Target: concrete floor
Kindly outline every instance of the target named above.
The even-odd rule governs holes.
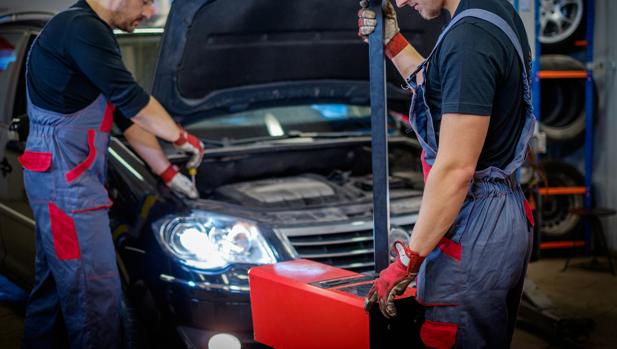
[[[601,348],[612,349],[617,348],[617,278],[606,272],[595,272],[572,267],[565,272],[560,272],[564,264],[564,259],[545,259],[530,264],[528,277],[536,283],[551,299],[560,311],[572,315],[591,318],[595,323],[595,328],[589,339],[580,344],[579,348]],[[7,349],[19,348],[19,343],[23,328],[24,296],[23,292],[9,284],[0,277],[0,348]],[[537,349],[560,348],[564,347],[563,343],[550,342],[538,335],[518,328],[515,333],[512,348],[517,349]],[[585,259],[573,259],[572,265],[587,260]]]

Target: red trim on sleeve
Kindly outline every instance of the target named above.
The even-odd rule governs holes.
[[[50,201],[48,205],[54,249],[59,260],[72,260],[80,258],[80,250],[75,225],[73,219],[65,213],[52,202]]]
[[[65,176],[67,183],[71,183],[84,173],[87,170],[92,166],[96,158],[97,151],[95,145],[95,141],[96,131],[92,129],[88,129],[88,142],[89,152],[85,160],[80,163],[75,167],[66,173]]]
[[[44,172],[48,170],[51,166],[52,154],[49,152],[37,152],[26,150],[18,159],[21,165],[27,170],[35,172]]]
[[[456,336],[458,325],[453,323],[438,322],[427,320],[423,324],[420,331],[420,336],[423,342],[428,348],[443,349],[448,349],[453,347],[456,342]]]
[[[391,60],[397,55],[406,47],[410,44],[408,42],[405,38],[399,31],[388,43],[385,47],[384,54]]]
[[[461,259],[462,250],[461,245],[449,239],[444,237],[445,238],[442,238],[438,245],[439,248],[447,255],[453,258],[458,261],[462,260]]]
[[[170,164],[160,175],[161,178],[166,184],[170,182],[178,172],[177,168],[175,166]]]
[[[104,113],[103,119],[100,125],[100,131],[102,132],[109,133],[111,130],[113,123],[113,114],[115,110],[115,106],[112,104],[108,102]]]

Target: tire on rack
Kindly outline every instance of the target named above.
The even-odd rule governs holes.
[[[570,141],[574,140],[581,141],[583,137],[585,128],[585,106],[586,80],[581,78],[563,79],[543,79],[540,91],[541,97],[541,104],[540,123],[541,130],[545,132],[549,140],[558,141]],[[585,66],[580,62],[570,57],[561,55],[544,55],[541,57],[540,70],[572,71],[577,70],[585,70]],[[597,106],[597,98],[594,87],[594,102]]]
[[[550,53],[570,53],[575,47],[576,41],[585,39],[586,29],[586,0],[542,0],[540,10],[541,30],[540,41],[542,45],[541,52]]]
[[[581,227],[581,222],[580,217],[571,213],[572,209],[583,207],[583,195],[569,194],[571,195],[555,195],[542,197],[541,227],[542,237],[543,240],[566,240]],[[553,160],[542,160],[541,166],[547,181],[546,185],[550,187],[584,186],[584,176],[574,167],[561,161]]]

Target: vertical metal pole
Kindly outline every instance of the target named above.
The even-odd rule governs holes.
[[[587,0],[586,14],[587,18],[586,39],[587,43],[586,50],[586,67],[587,71],[585,103],[586,107],[585,111],[586,121],[584,155],[585,161],[585,184],[586,190],[584,200],[584,204],[586,208],[592,208],[592,190],[593,152],[593,127],[594,105],[593,63],[594,37],[594,17],[595,11],[594,4],[594,0]],[[586,252],[590,252],[591,236],[591,228],[587,219],[585,225]]]
[[[376,13],[377,25],[374,33],[369,36],[369,59],[370,93],[372,121],[372,163],[373,185],[373,217],[374,227],[373,231],[375,271],[379,272],[388,266],[389,261],[388,254],[389,213],[388,161],[387,124],[386,113],[387,109],[386,94],[385,62],[384,57],[384,41],[382,0],[370,0],[369,7]]]
[[[541,11],[540,5],[541,0],[535,0],[535,11],[534,15],[535,21],[535,35],[532,68],[532,102],[535,116],[538,122],[536,126],[537,128],[541,119],[540,109],[541,107],[540,102],[541,98],[540,89],[541,89],[539,73],[540,69],[541,45],[540,39],[539,39],[542,34],[541,29],[540,13]]]
[[[534,19],[535,27],[532,68],[532,103],[535,115],[537,120],[535,133],[539,133],[539,125],[541,118],[541,81],[539,75],[540,68],[541,48],[540,36],[542,35],[541,20],[541,0],[534,0]],[[541,254],[540,245],[542,241],[542,219],[543,199],[539,192],[535,192],[533,196],[536,202],[535,213],[534,218],[535,222],[533,240],[533,251],[532,260],[538,260]],[[536,153],[536,160],[540,163],[540,154]]]

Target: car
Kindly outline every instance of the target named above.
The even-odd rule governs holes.
[[[120,132],[113,132],[108,150],[108,177],[106,185],[111,199],[110,219],[125,296],[126,342],[139,346],[215,348],[222,335],[240,342],[243,348],[263,347],[253,340],[247,271],[253,266],[303,258],[359,272],[372,272],[374,265],[373,257],[370,98],[367,45],[357,38],[357,2],[334,3],[324,0],[278,2],[251,0],[242,1],[174,0],[164,28],[141,28],[132,33],[116,33],[128,69],[165,107],[178,123],[206,143],[206,154],[195,180],[201,199],[189,200],[171,192],[130,148]],[[34,272],[34,222],[26,198],[18,156],[23,152],[27,131],[24,67],[26,51],[51,14],[26,11],[1,15],[0,24],[0,52],[7,65],[0,71],[1,134],[0,141],[0,272],[25,289],[32,288]],[[389,239],[407,239],[418,213],[423,188],[419,144],[408,132],[405,121],[410,98],[393,66],[388,66],[388,106],[390,211],[392,227]],[[426,22],[414,13],[399,24],[419,52],[427,55],[445,20]],[[188,157],[163,141],[163,149],[172,162],[184,169]],[[166,334],[175,335],[170,343]]]

